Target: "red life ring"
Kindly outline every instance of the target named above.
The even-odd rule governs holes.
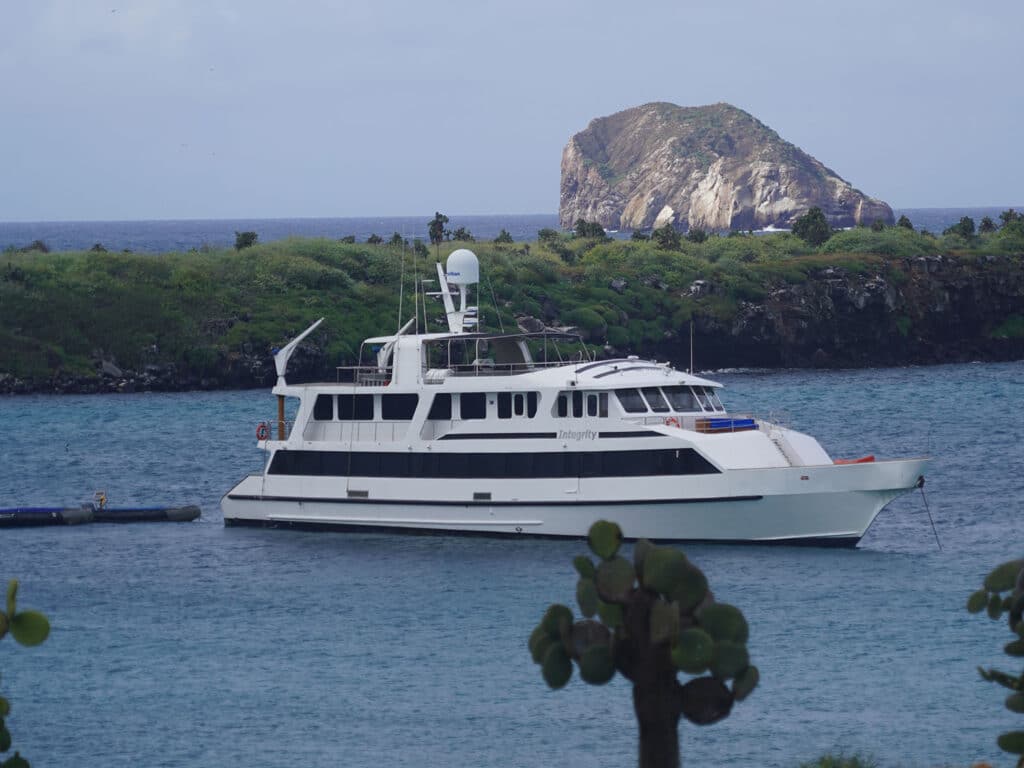
[[[681,428],[680,422],[677,418],[673,417],[667,417],[664,421],[665,426],[670,426],[678,428]]]
[[[269,425],[265,422],[261,422],[257,425],[256,432],[256,436],[258,441],[264,441],[268,439],[270,435]]]

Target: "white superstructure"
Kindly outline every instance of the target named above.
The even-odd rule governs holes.
[[[263,472],[245,477],[221,500],[225,524],[582,537],[597,519],[616,519],[631,537],[652,539],[856,544],[887,502],[918,484],[927,459],[834,462],[813,437],[764,420],[728,414],[718,396],[720,385],[660,363],[630,357],[612,360],[568,359],[559,334],[489,334],[477,332],[477,308],[467,305],[467,288],[478,281],[478,264],[472,252],[459,250],[437,271],[449,327],[448,333],[414,333],[411,322],[394,335],[365,340],[363,350],[372,354],[371,363],[337,370],[339,382],[289,385],[285,376],[289,355],[316,324],[276,354],[278,417],[258,427],[258,442],[269,455]],[[285,419],[285,398],[299,399],[294,421]],[[450,287],[460,290],[457,308]]]

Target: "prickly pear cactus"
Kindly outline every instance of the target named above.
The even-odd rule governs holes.
[[[1008,624],[1015,637],[1004,647],[1004,652],[1013,657],[1024,657],[1024,593],[1024,559],[1006,562],[997,567],[985,578],[982,589],[975,592],[968,599],[967,608],[970,613],[986,612],[991,619],[998,620],[1004,613],[1008,614]],[[1000,684],[1011,691],[1005,702],[1005,706],[1014,713],[1024,714],[1024,671],[1015,676],[993,669],[978,668],[983,679]],[[1001,749],[1018,756],[1017,767],[1024,768],[1024,729],[1001,734],[996,741]]]
[[[45,641],[49,634],[50,628],[48,619],[41,613],[32,610],[17,612],[17,602],[18,580],[12,579],[8,586],[5,610],[0,610],[0,640],[9,632],[19,644],[26,646],[36,646]],[[0,695],[0,753],[6,752],[11,748],[12,738],[5,721],[10,712],[10,702]],[[0,768],[29,768],[29,763],[16,751],[14,755],[0,762]]]
[[[583,554],[573,562],[579,577],[575,591],[582,618],[577,619],[567,605],[551,605],[529,637],[529,650],[546,683],[555,690],[569,683],[576,668],[584,682],[602,686],[619,673],[633,684],[633,699],[640,732],[639,757],[640,768],[676,768],[679,764],[678,724],[681,717],[701,726],[726,718],[735,702],[745,699],[758,684],[759,672],[748,660],[748,624],[739,608],[715,601],[703,572],[678,549],[655,545],[645,539],[635,542],[630,560],[620,554],[623,536],[618,524],[600,520],[591,527],[587,541],[598,562]],[[679,674],[696,676],[681,684]]]

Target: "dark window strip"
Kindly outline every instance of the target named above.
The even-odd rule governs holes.
[[[659,433],[647,430],[641,431],[604,432],[599,432],[599,438],[622,438],[645,437],[654,437],[663,436]]]
[[[652,450],[573,452],[469,453],[424,452],[366,452],[279,450],[275,453],[268,472],[275,475],[425,478],[566,478],[666,476],[717,474],[718,470],[693,448]]]
[[[460,440],[483,439],[555,439],[558,433],[552,432],[534,432],[532,433],[459,433],[447,434],[438,439],[443,440]]]

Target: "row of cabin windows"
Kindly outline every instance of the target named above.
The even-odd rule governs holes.
[[[280,450],[275,453],[269,469],[269,474],[311,476],[425,478],[580,478],[715,474],[720,471],[692,448],[648,450],[573,452],[472,453],[413,452],[367,452]]]
[[[587,393],[582,391],[560,392],[556,402],[556,415],[561,418],[567,417],[571,414],[573,418],[582,418],[585,412],[588,417],[595,417],[604,418],[608,417],[608,394],[604,392],[596,393]]]
[[[676,385],[668,387],[654,387],[619,389],[615,391],[616,396],[625,412],[630,413],[666,413],[673,411],[682,413],[707,411],[712,412],[724,412],[725,409],[712,387]]]
[[[314,404],[313,417],[315,421],[373,421],[375,416],[374,394],[332,395],[320,394]],[[537,413],[538,396],[536,392],[521,393],[497,393],[497,411],[499,419],[509,419],[513,416],[533,418]],[[420,397],[415,394],[382,394],[380,398],[380,418],[385,421],[412,420]],[[461,420],[485,419],[487,415],[487,393],[462,393],[459,397],[459,409]],[[448,393],[436,393],[428,415],[428,420],[451,420],[453,412],[452,395]]]

